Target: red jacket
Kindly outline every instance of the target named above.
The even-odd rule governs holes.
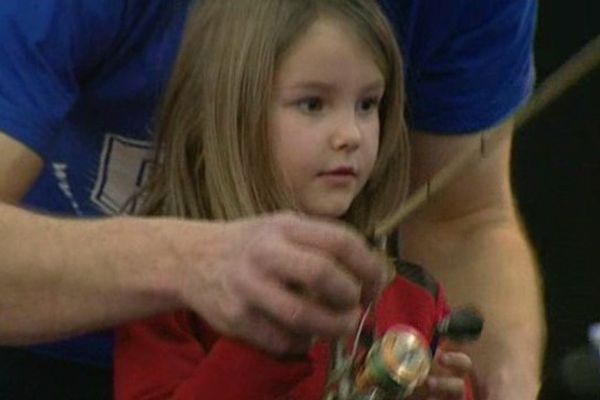
[[[317,400],[323,397],[331,355],[329,345],[325,343],[317,343],[306,357],[298,359],[279,359],[239,341],[217,334],[205,323],[189,312],[184,311],[128,325],[118,331],[115,359],[115,396],[116,400],[131,399],[156,399],[267,400],[280,399]],[[449,313],[443,292],[438,286],[434,288],[399,277],[384,293],[377,306],[375,314],[376,335],[385,332],[390,326],[401,323],[413,326],[430,341],[433,337],[437,322]]]

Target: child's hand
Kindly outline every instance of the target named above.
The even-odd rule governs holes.
[[[426,381],[415,393],[410,399],[445,400],[461,400],[465,398],[465,380],[472,370],[472,363],[470,357],[464,353],[460,352],[445,351],[438,349],[433,362],[432,368]]]

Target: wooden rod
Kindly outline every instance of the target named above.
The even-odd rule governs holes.
[[[600,34],[588,43],[546,79],[535,92],[531,99],[515,116],[515,129],[520,128],[544,109],[548,105],[600,64]],[[492,152],[506,137],[490,143],[485,132],[481,135],[481,142],[469,148],[450,162],[429,180],[415,191],[391,217],[381,223],[375,230],[374,234],[375,238],[385,236],[393,232],[407,216],[425,204],[429,198],[452,182],[456,177],[470,165],[480,159],[485,153]]]

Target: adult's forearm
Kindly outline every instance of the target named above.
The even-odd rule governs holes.
[[[481,397],[487,399],[505,398],[534,399],[539,386],[542,355],[545,342],[545,329],[540,282],[534,257],[516,217],[512,215],[493,215],[482,212],[472,214],[460,220],[438,221],[434,223],[411,221],[402,229],[402,247],[406,258],[426,265],[446,286],[451,304],[455,306],[474,304],[484,313],[486,321],[482,338],[468,350],[474,362],[479,385],[485,393]],[[508,398],[508,390],[514,390]]]
[[[178,308],[186,307],[197,313],[219,332],[245,340],[261,348],[278,353],[296,352],[309,344],[310,336],[335,337],[344,335],[353,329],[359,316],[360,300],[369,301],[383,285],[385,273],[379,258],[370,251],[364,239],[346,227],[291,214],[276,214],[227,222],[189,221],[172,218],[109,218],[92,221],[59,219],[36,215],[10,206],[0,205],[0,344],[22,344],[48,341],[92,330],[111,327],[123,322]],[[288,289],[286,282],[300,282],[310,296]],[[316,305],[313,293],[317,293],[325,300]]]
[[[113,326],[121,322],[174,308],[176,304],[167,273],[161,275],[159,258],[153,259],[153,254],[159,254],[160,243],[155,232],[149,229],[147,221],[128,218],[117,218],[91,221],[58,219],[39,215],[0,203],[0,343],[14,345],[33,343],[57,339],[79,333]]]

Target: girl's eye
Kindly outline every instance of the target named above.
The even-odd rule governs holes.
[[[312,97],[304,99],[303,99],[298,102],[298,107],[299,107],[301,111],[309,113],[320,112],[323,108],[323,101],[320,99],[316,97]]]
[[[358,111],[363,113],[367,113],[371,111],[377,110],[379,108],[380,100],[378,97],[371,97],[373,98],[368,98],[361,100],[358,104]]]

